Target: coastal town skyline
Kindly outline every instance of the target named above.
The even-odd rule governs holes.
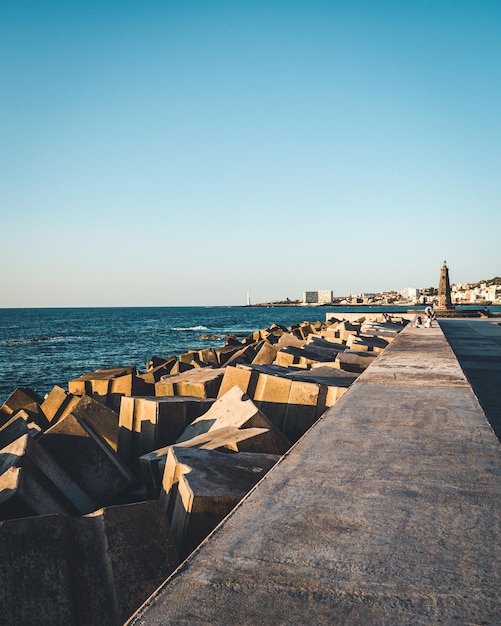
[[[457,0],[406,2],[354,0],[300,2],[234,3],[227,0],[135,3],[112,0],[70,2],[21,0],[3,4],[0,44],[2,97],[0,122],[2,183],[0,187],[1,233],[0,308],[33,307],[244,305],[248,291],[253,303],[300,298],[305,289],[329,288],[336,294],[376,293],[414,286],[437,286],[441,261],[447,258],[453,283],[470,283],[500,275],[501,190],[498,178],[501,163],[500,83],[495,71],[501,59],[501,4],[489,0],[479,3]]]

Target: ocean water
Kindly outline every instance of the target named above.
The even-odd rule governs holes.
[[[56,384],[66,389],[68,381],[85,373],[101,368],[135,365],[141,372],[145,370],[146,363],[153,356],[176,356],[188,350],[224,346],[225,339],[202,339],[200,334],[223,335],[231,333],[246,335],[275,323],[287,326],[304,321],[325,321],[327,311],[338,315],[347,311],[378,311],[391,310],[387,307],[191,307],[140,307],[136,308],[82,308],[0,309],[0,404],[18,387],[30,387],[43,396]]]
[[[163,357],[178,355],[188,350],[224,346],[225,340],[201,339],[200,334],[223,335],[231,333],[247,335],[258,329],[269,327],[274,322],[287,326],[303,321],[325,320],[326,308],[316,309],[297,307],[140,307],[134,308],[74,308],[0,309],[0,405],[18,387],[30,387],[43,396],[56,384],[66,389],[69,380],[96,369],[134,365],[142,372],[153,355]]]

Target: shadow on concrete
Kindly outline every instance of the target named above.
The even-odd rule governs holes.
[[[441,319],[439,323],[445,335],[478,399],[481,406],[497,437],[501,442],[501,324],[497,321],[485,319],[461,319],[447,320]]]

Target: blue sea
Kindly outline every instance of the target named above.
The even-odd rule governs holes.
[[[225,339],[202,339],[201,334],[223,336],[232,333],[244,336],[275,323],[287,326],[304,321],[325,321],[328,311],[338,316],[343,312],[355,312],[394,310],[387,307],[290,307],[169,307],[0,309],[0,406],[16,387],[29,387],[42,396],[58,385],[66,389],[68,381],[85,373],[101,368],[135,365],[142,372],[152,356],[176,356],[188,350],[224,346]]]

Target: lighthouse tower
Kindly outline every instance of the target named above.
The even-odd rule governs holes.
[[[449,271],[446,262],[445,260],[440,272],[440,277],[438,291],[438,309],[445,309],[449,310],[454,308],[452,304],[451,296],[451,292],[449,278]]]

